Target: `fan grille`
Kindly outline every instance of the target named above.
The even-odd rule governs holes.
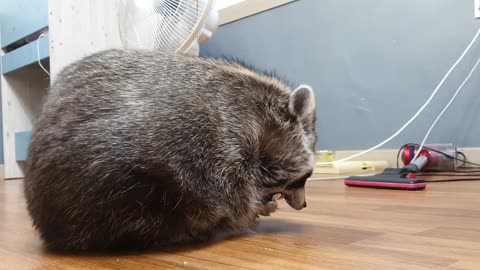
[[[204,22],[207,13],[213,5],[213,1],[209,0],[122,0],[119,18],[120,34],[124,47],[129,48],[156,50],[171,52],[183,52],[187,50],[192,42],[197,39]]]

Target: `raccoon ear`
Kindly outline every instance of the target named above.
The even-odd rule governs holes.
[[[314,113],[315,107],[315,99],[314,95],[313,90],[310,86],[306,85],[301,85],[294,90],[290,100],[290,109],[295,115],[301,119],[303,119],[308,116]]]

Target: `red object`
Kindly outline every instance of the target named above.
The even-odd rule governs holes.
[[[418,148],[417,146],[409,145],[403,149],[403,155],[402,160],[405,165],[408,165],[413,159],[416,153]],[[424,168],[428,168],[431,162],[432,158],[429,151],[426,149],[422,149],[419,155],[420,156],[426,156],[428,161],[423,167]]]
[[[417,178],[415,173],[408,173],[406,176],[407,179],[416,179]]]

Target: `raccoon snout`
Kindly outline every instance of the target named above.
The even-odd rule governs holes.
[[[283,193],[286,201],[291,207],[297,210],[301,210],[307,206],[307,204],[305,200],[305,186],[307,179],[311,176],[312,172],[311,170],[297,181],[289,185]]]
[[[297,210],[301,210],[307,206],[307,204],[305,200],[305,188],[301,187],[303,188],[293,189],[287,190],[283,193],[286,201],[291,207]]]

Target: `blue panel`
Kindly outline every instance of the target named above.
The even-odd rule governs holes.
[[[16,160],[19,161],[25,161],[27,157],[28,153],[28,148],[30,144],[32,133],[31,131],[26,131],[24,132],[19,132],[15,133],[15,148]]]
[[[0,0],[0,15],[1,19],[0,23],[1,27],[1,36],[2,48],[3,48],[13,43],[34,33],[39,30],[48,26],[48,0]]]
[[[38,61],[37,48],[37,41],[35,41],[30,43],[8,53],[2,56],[2,73],[5,74],[15,70],[37,62]],[[38,41],[40,61],[49,57],[49,36],[47,35]]]

